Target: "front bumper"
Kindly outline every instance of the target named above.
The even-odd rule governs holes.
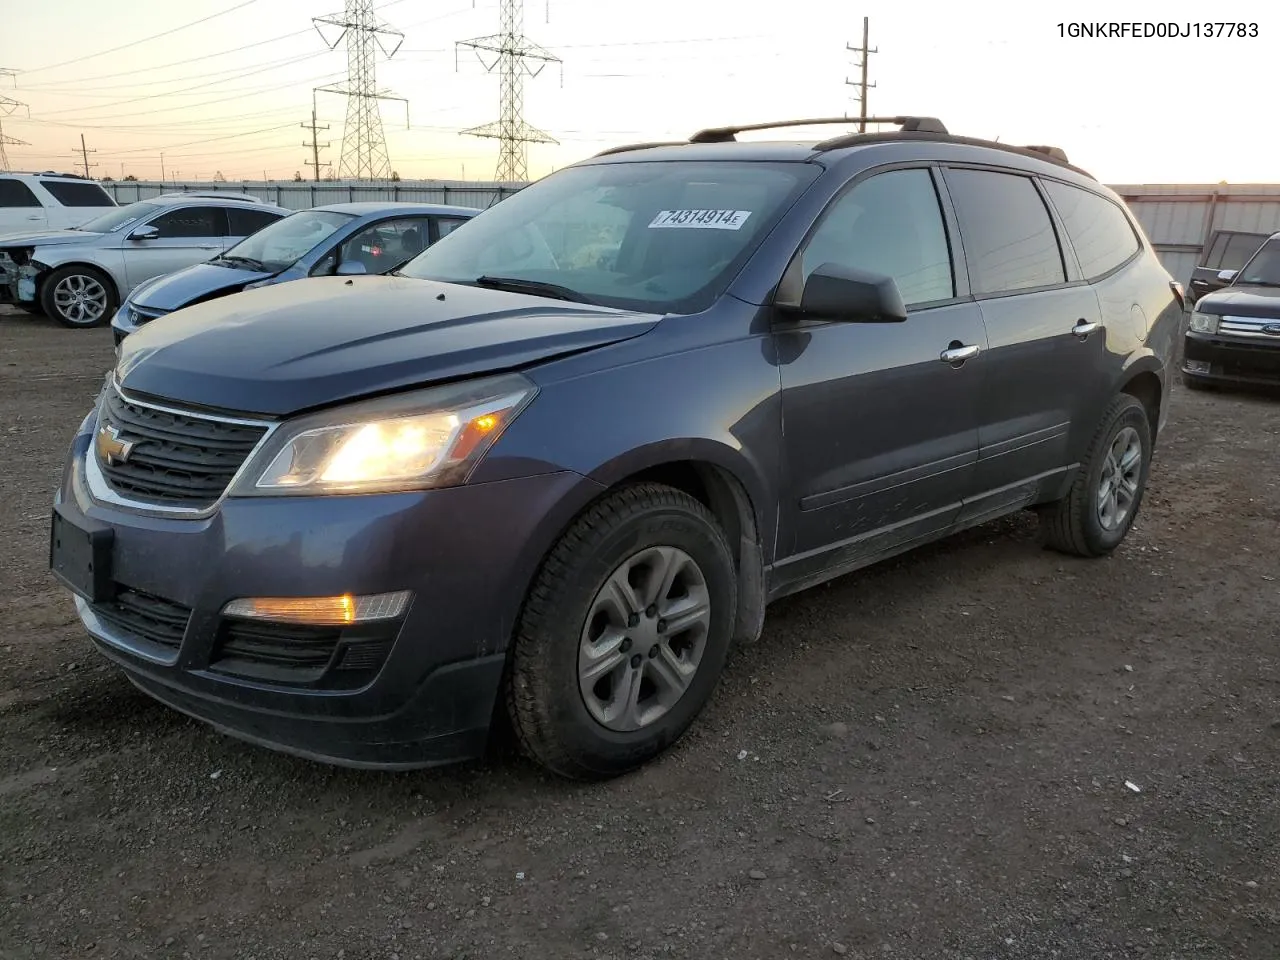
[[[1220,334],[1206,334],[1189,331],[1184,335],[1182,374],[1207,382],[1215,382],[1259,385],[1280,385],[1280,338],[1231,337]]]
[[[239,738],[292,754],[339,765],[388,769],[422,767],[480,756],[485,749],[511,634],[527,584],[559,527],[601,488],[575,473],[561,472],[442,490],[384,495],[227,499],[206,519],[180,519],[142,515],[93,500],[85,480],[86,453],[96,418],[88,418],[75,439],[56,503],[72,522],[94,521],[112,530],[111,577],[118,591],[114,599],[95,605],[76,595],[77,613],[97,648],[123,669],[133,683],[157,700]],[[362,595],[412,590],[413,601],[400,620],[378,630],[284,629],[252,621],[247,635],[220,612],[237,597]]]

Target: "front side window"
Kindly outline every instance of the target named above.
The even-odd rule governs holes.
[[[41,204],[35,195],[26,184],[19,180],[7,178],[0,178],[0,208],[40,208]]]
[[[1052,221],[1039,192],[1030,177],[989,171],[953,168],[946,171],[946,180],[957,214],[974,295],[1001,293],[1065,283],[1065,268]]]
[[[1238,233],[1232,235],[1227,242],[1219,269],[1238,269],[1246,263],[1259,249],[1266,238],[1262,235]]]
[[[381,274],[417,256],[430,244],[428,217],[412,217],[378,222],[362,229],[341,244],[338,253],[338,263],[359,262],[364,266],[366,273]]]
[[[1139,250],[1139,242],[1126,216],[1115,203],[1094,193],[1060,182],[1047,180],[1042,182],[1063,223],[1067,235],[1077,255],[1084,278],[1091,280],[1104,274],[1123,263]]]
[[[226,235],[226,221],[224,209],[219,207],[185,207],[171,210],[152,220],[149,225],[158,228],[160,239],[185,238],[219,238]]]
[[[816,165],[793,163],[699,161],[625,161],[568,168],[536,182],[479,215],[463,229],[450,232],[400,271],[404,276],[465,284],[502,278],[532,284],[548,284],[585,301],[628,309],[682,313],[698,312],[711,304],[795,196],[821,172]]]
[[[1244,266],[1233,281],[1233,285],[1244,284],[1266,286],[1280,286],[1280,240],[1268,240]]]
[[[893,277],[907,306],[952,298],[955,294],[948,239],[932,176],[926,169],[905,169],[875,175],[859,183],[832,203],[802,253],[803,276],[807,278],[817,267],[829,262]]]
[[[113,207],[117,205],[107,192],[97,184],[52,180],[41,180],[40,184],[64,207]]]
[[[319,210],[304,210],[276,220],[230,248],[221,259],[236,264],[244,263],[253,268],[275,272],[282,271],[329,238],[333,233],[353,219],[350,214]],[[248,211],[234,211],[242,214]]]
[[[135,224],[161,209],[159,205],[145,202],[136,202],[113,210],[89,221],[74,229],[95,233],[113,233]]]

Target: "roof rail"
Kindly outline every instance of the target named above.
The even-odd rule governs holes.
[[[1069,161],[1065,151],[1058,147],[1041,145],[1028,145],[1023,149],[1045,154],[1055,159],[1068,163]]]
[[[629,151],[669,146],[677,146],[684,145],[686,141],[664,141],[662,142],[643,142],[609,148],[594,155],[593,158],[605,156]]]
[[[900,126],[903,131],[940,133],[944,135],[948,132],[944,124],[935,117],[898,116],[879,118],[852,118],[848,117],[800,119],[704,129],[694,134],[690,139],[690,143],[713,143],[734,142],[736,134],[741,132],[788,127],[834,124],[894,124]]]
[[[173,198],[226,199],[252,203],[265,203],[261,198],[249,194],[215,191],[179,191],[159,195],[156,199]]]

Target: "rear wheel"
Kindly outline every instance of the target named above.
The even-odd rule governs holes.
[[[1066,496],[1040,510],[1042,536],[1047,546],[1062,552],[1085,557],[1103,556],[1114,550],[1128,533],[1139,511],[1147,480],[1152,449],[1150,424],[1146,408],[1134,397],[1121,393],[1109,406],[1090,446],[1088,455]]]
[[[106,275],[93,267],[74,265],[55,270],[45,279],[40,292],[40,303],[45,313],[66,327],[81,328],[97,327],[109,321],[117,305],[114,286]]]
[[[715,688],[728,651],[737,602],[734,564],[726,538],[712,514],[697,500],[674,488],[648,483],[623,488],[605,497],[581,515],[553,548],[534,583],[517,627],[506,703],[523,751],[551,771],[575,779],[605,779],[641,766],[678,740],[705,706]]]

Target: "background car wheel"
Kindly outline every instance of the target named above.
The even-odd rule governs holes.
[[[44,281],[39,298],[44,312],[65,326],[76,328],[97,327],[109,321],[117,306],[114,286],[105,274],[91,267],[83,266],[68,266],[53,271]]]
[[[1086,557],[1102,556],[1114,550],[1128,533],[1139,511],[1148,475],[1152,450],[1150,425],[1146,409],[1136,398],[1122,393],[1110,405],[1090,446],[1086,461],[1066,497],[1040,510],[1042,536],[1047,546],[1065,553]]]
[[[506,695],[512,726],[524,752],[554,773],[574,779],[605,779],[639,767],[678,740],[705,706],[715,688],[728,651],[737,603],[736,574],[727,540],[712,514],[697,500],[674,488],[647,483],[626,487],[602,499],[580,516],[550,552],[533,584],[517,627]]]

